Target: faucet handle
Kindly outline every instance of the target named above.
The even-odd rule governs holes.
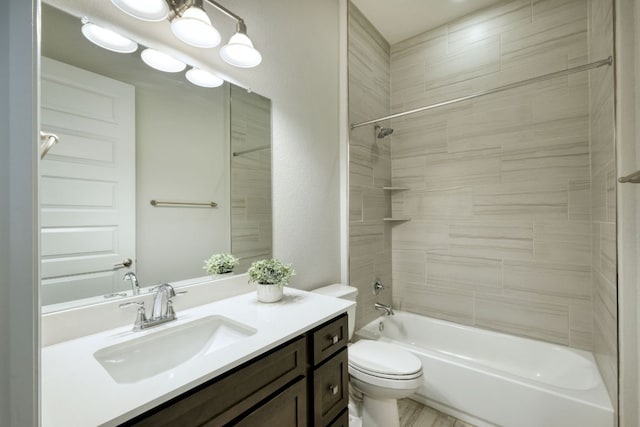
[[[379,295],[382,290],[384,290],[384,287],[380,279],[378,278],[376,278],[376,279],[372,285],[374,295]]]
[[[126,308],[132,306],[137,306],[137,313],[133,329],[134,331],[138,331],[142,329],[147,320],[145,309],[144,302],[136,301],[130,302],[119,304],[119,308]]]
[[[130,302],[119,304],[119,308],[126,308],[132,306],[138,306],[140,310],[140,308],[144,309],[144,302],[138,301],[134,301]]]

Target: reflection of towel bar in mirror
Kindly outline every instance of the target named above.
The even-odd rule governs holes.
[[[267,146],[263,146],[245,150],[240,151],[236,152],[232,152],[232,156],[234,157],[253,152],[263,150],[269,149],[272,147],[269,145],[265,145]]]
[[[637,171],[633,173],[623,177],[618,178],[618,182],[623,183],[633,183],[635,184],[640,183],[640,171]]]
[[[150,200],[150,204],[155,207],[208,207],[213,208],[217,207],[217,203],[213,202],[206,202],[202,203],[194,202],[187,202],[165,201],[154,200]]]

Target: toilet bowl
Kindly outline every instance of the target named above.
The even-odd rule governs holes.
[[[405,398],[416,392],[422,383],[423,379],[422,365],[419,359],[412,354],[392,344],[368,340],[360,340],[349,347],[349,369],[350,383],[354,390],[362,394],[362,415],[363,427],[390,427],[399,426],[399,416],[397,406],[397,399]]]
[[[362,399],[359,414],[362,421],[362,427],[399,427],[399,416],[397,406],[397,399],[407,397],[415,393],[422,383],[423,374],[421,361],[411,353],[392,344],[383,342],[368,340],[361,340],[348,346],[348,362],[349,380],[353,393]],[[317,289],[312,292],[355,301],[358,289],[346,285],[334,284]],[[353,336],[355,321],[355,305],[348,310],[349,334],[349,340]]]

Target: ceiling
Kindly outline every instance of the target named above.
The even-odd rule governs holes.
[[[415,35],[439,26],[503,0],[351,0],[378,30],[391,45]]]

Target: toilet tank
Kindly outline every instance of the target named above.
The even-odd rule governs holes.
[[[333,284],[324,286],[311,291],[312,292],[324,295],[343,299],[353,301],[355,302],[357,297],[358,289],[354,287],[342,284]],[[354,305],[347,310],[348,318],[348,327],[349,341],[352,338],[355,326],[356,306]]]

